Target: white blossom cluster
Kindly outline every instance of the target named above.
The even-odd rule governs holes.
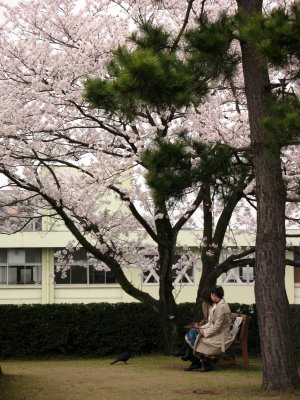
[[[250,146],[248,117],[245,105],[243,76],[240,69],[233,81],[235,93],[221,81],[213,83],[206,97],[197,107],[183,108],[171,115],[171,111],[150,110],[149,117],[142,114],[133,121],[128,121],[117,115],[108,115],[102,110],[92,110],[83,99],[83,83],[88,78],[108,78],[107,63],[111,58],[113,49],[122,44],[131,45],[125,40],[138,24],[141,15],[166,27],[174,39],[178,35],[186,15],[187,2],[168,0],[154,3],[150,0],[84,0],[31,0],[6,9],[0,33],[0,97],[1,105],[0,132],[0,172],[8,180],[8,186],[19,186],[18,199],[24,205],[31,192],[30,207],[41,213],[46,211],[56,219],[61,209],[78,232],[90,241],[104,255],[112,255],[122,267],[137,266],[146,271],[157,263],[157,225],[166,218],[174,228],[178,222],[185,227],[202,229],[202,209],[196,200],[200,187],[196,185],[179,201],[169,202],[164,211],[156,209],[151,191],[145,183],[146,170],[141,162],[141,154],[146,148],[155,147],[154,137],[158,130],[166,129],[166,140],[174,141],[178,133],[186,129],[189,139],[212,143],[226,143],[238,151]],[[299,192],[300,159],[297,148],[287,148],[284,153],[285,176],[293,200]],[[246,225],[254,227],[255,214],[248,202],[236,208],[233,224],[235,229],[247,230]],[[205,9],[210,18],[216,18],[220,10],[235,11],[236,1],[218,2],[205,1]],[[221,214],[224,201],[216,195],[212,209],[215,220]],[[199,13],[204,2],[196,0],[193,5],[188,26],[194,26],[194,17]],[[255,190],[255,182],[250,181],[243,192],[249,197]],[[9,194],[2,190],[0,194],[1,204],[9,204]],[[298,203],[291,203],[288,209],[291,214],[299,215]],[[179,268],[194,259],[185,255],[175,268]],[[6,230],[14,231],[16,227],[12,224]],[[210,248],[207,255],[213,255],[214,249]],[[153,259],[146,258],[150,254],[154,255]],[[239,44],[233,43],[233,51]],[[99,261],[99,269],[105,265]]]

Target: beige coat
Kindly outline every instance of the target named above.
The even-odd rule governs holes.
[[[231,334],[230,327],[231,318],[230,309],[228,305],[223,298],[221,299],[218,304],[210,309],[209,323],[207,325],[205,331],[204,336],[198,334],[195,344],[194,349],[195,355],[218,355],[225,351],[232,343],[234,339]]]

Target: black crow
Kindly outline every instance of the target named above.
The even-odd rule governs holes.
[[[120,361],[121,361],[127,364],[128,359],[131,357],[133,352],[130,350],[128,350],[126,351],[117,357],[115,361],[111,362],[111,364],[114,364]]]

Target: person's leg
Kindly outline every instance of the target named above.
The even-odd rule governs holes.
[[[198,358],[193,355],[192,355],[190,359],[191,363],[192,362],[188,367],[183,370],[187,371],[191,371],[197,369],[202,368],[202,361]]]
[[[193,361],[193,349],[188,345],[185,353],[181,358],[182,361]]]
[[[172,353],[171,354],[176,357],[185,356],[187,351],[189,348],[189,347],[188,343],[184,340],[184,342],[183,342],[178,350]]]
[[[202,365],[199,371],[202,372],[207,372],[213,370],[213,365],[211,360],[207,358],[202,358],[201,361],[202,361]]]

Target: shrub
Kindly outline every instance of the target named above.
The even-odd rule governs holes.
[[[103,356],[121,352],[129,348],[138,353],[148,353],[161,350],[162,344],[158,315],[152,309],[141,303],[119,303],[115,304],[103,303],[92,303],[90,304],[59,304],[37,305],[0,305],[0,357],[26,357],[62,354],[80,356]],[[249,343],[250,352],[259,353],[259,340],[256,310],[255,305],[248,305],[235,303],[230,305],[232,312],[241,312],[250,316]],[[290,307],[292,324],[295,341],[295,351],[300,355],[300,306],[294,305]],[[194,303],[183,303],[178,305],[178,314],[179,326],[182,327],[193,320]],[[185,332],[183,328],[181,333],[182,339]]]

